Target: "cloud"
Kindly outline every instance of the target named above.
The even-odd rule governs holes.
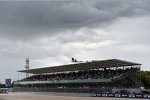
[[[66,64],[70,63],[70,58],[74,57],[80,60],[86,60],[118,58],[128,60],[140,62],[145,65],[143,69],[149,69],[148,65],[149,61],[146,59],[150,59],[149,53],[150,49],[149,45],[150,41],[149,37],[150,5],[149,7],[150,1],[148,0],[143,0],[141,1],[137,0],[133,1],[107,0],[109,1],[101,0],[95,0],[91,1],[28,1],[0,1],[0,53],[1,69],[0,73],[4,74],[2,80],[9,77],[14,76],[11,78],[16,79],[16,70],[20,69],[24,69],[25,61],[23,60],[27,57],[31,57],[31,67],[34,68],[47,66],[51,66],[59,64]]]
[[[145,0],[145,2],[139,1],[116,1],[112,0],[114,1],[103,1],[83,2],[79,1],[65,2],[64,1],[60,2],[56,1],[57,2],[47,1],[43,2],[39,1],[35,2],[36,1],[16,2],[18,1],[11,2],[5,1],[7,2],[1,1],[0,8],[0,27],[1,31],[0,34],[2,37],[20,39],[25,39],[23,40],[35,38],[45,37],[60,33],[64,31],[69,31],[67,30],[73,31],[78,30],[84,27],[92,28],[93,27],[104,27],[109,24],[116,19],[120,17],[141,16],[148,13],[150,11],[150,7],[148,5],[150,2]]]
[[[114,38],[114,40],[120,42],[118,43],[131,44],[149,44],[150,42],[150,38],[149,40],[150,34],[149,35],[150,27],[150,23],[149,25],[150,21],[150,14],[147,15],[142,17],[136,18],[138,17],[132,18],[133,17],[125,18],[121,18],[115,21],[117,22],[115,23],[108,28],[107,30],[108,30],[114,34],[111,34],[112,38]]]

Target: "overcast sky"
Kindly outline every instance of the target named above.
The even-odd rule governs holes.
[[[99,0],[81,1],[49,1],[45,2],[41,1],[25,1],[27,2],[19,1],[12,1],[14,2],[6,1],[0,1],[0,82],[3,82],[5,78],[11,78],[14,80],[16,80],[23,76],[18,75],[16,71],[24,68],[25,64],[25,58],[28,57],[30,58],[30,64],[31,68],[35,68],[51,66],[65,64],[69,64],[72,57],[76,58],[78,60],[88,61],[93,60],[102,60],[115,58],[139,63],[143,64],[142,66],[142,70],[150,70],[150,5],[150,0]]]

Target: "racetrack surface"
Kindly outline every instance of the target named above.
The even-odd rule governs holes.
[[[87,97],[83,96],[85,97],[73,96],[60,96],[47,94],[43,94],[29,93],[31,92],[26,93],[12,92],[8,94],[0,94],[0,100],[145,100],[143,99],[135,99],[131,98],[133,99],[127,98],[116,98],[102,97]]]

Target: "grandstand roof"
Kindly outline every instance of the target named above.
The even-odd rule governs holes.
[[[122,67],[131,66],[141,65],[142,64],[127,61],[116,59],[110,59],[106,60],[96,61],[81,63],[72,64],[64,65],[56,66],[48,67],[40,68],[25,70],[19,70],[18,72],[30,73],[35,74],[49,73],[58,72],[72,71],[83,70],[95,69],[104,68],[118,67]]]

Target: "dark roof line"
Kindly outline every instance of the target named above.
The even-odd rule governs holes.
[[[30,73],[35,74],[49,73],[60,72],[70,71],[85,70],[95,69],[104,68],[118,67],[133,66],[140,65],[142,64],[127,61],[116,59],[110,59],[106,60],[102,60],[100,61],[94,60],[90,62],[81,63],[73,64],[64,65],[56,66],[48,67],[40,68],[25,70],[19,70],[18,72]]]

